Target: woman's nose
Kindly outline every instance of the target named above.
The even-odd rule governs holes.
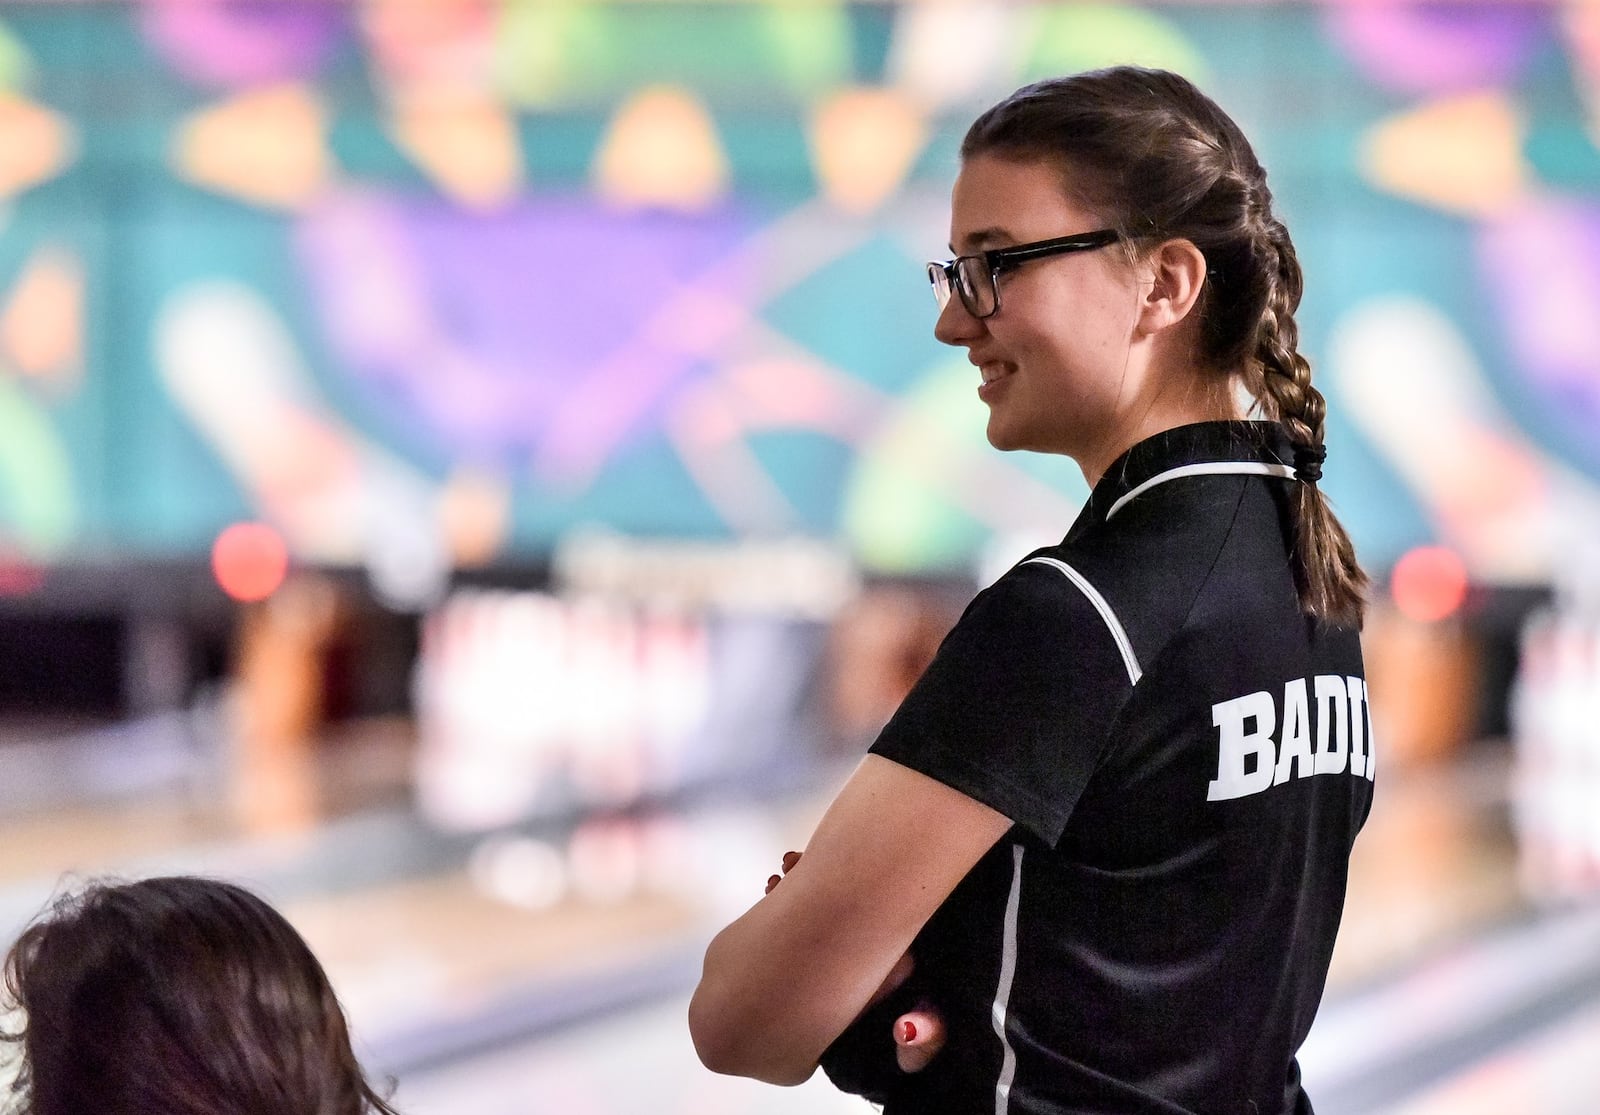
[[[965,343],[982,330],[984,323],[969,312],[959,297],[952,297],[941,310],[935,322],[934,333],[937,340],[948,345],[960,345]]]

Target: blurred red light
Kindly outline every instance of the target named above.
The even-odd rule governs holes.
[[[237,601],[250,602],[265,599],[282,585],[288,570],[288,554],[286,544],[277,531],[262,523],[237,523],[223,529],[212,549],[212,568],[218,584],[226,594]]]
[[[1442,547],[1418,547],[1406,553],[1395,565],[1391,579],[1391,592],[1397,608],[1407,617],[1420,622],[1436,622],[1454,614],[1464,603],[1468,588],[1468,575],[1463,562],[1453,551]]]
[[[18,558],[0,555],[0,596],[11,597],[26,596],[42,588],[45,582],[45,575],[42,569]]]

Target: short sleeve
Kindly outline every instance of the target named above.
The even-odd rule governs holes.
[[[1105,749],[1111,726],[1133,686],[1124,657],[1106,621],[1082,588],[1055,563],[1029,562],[1019,565],[974,599],[929,666],[872,746],[871,752],[934,778],[995,809],[1052,846],[1059,840],[1075,805]]]

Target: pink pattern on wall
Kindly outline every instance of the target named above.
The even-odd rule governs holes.
[[[178,73],[195,84],[210,88],[236,88],[265,83],[303,79],[317,75],[343,37],[348,23],[347,5],[336,3],[291,3],[280,0],[147,0],[141,25],[148,41]]]

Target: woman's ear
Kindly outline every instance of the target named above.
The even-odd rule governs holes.
[[[1189,316],[1200,299],[1207,272],[1207,263],[1199,248],[1187,239],[1172,239],[1161,244],[1144,257],[1143,264],[1151,281],[1143,296],[1136,328],[1143,335],[1154,334],[1177,324]]]

